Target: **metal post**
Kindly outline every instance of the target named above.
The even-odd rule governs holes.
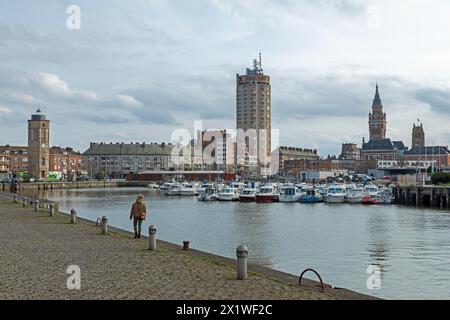
[[[103,235],[107,235],[108,233],[108,218],[105,216],[103,216],[101,220],[102,229],[102,233]]]
[[[17,203],[17,195],[13,195],[13,203]]]
[[[73,224],[77,223],[76,222],[76,218],[77,216],[76,211],[75,209],[71,209],[71,212],[70,213],[71,217],[70,222]]]
[[[189,247],[190,241],[186,241],[188,240],[184,241],[183,242],[183,250],[189,250]]]
[[[151,225],[149,228],[149,250],[156,250],[156,236],[157,230],[155,225]]]
[[[24,197],[22,202],[23,206],[24,209],[26,207],[27,199],[28,198]]]
[[[54,205],[52,202],[49,206],[49,215],[51,218],[54,214]]]
[[[247,271],[247,265],[248,249],[246,245],[241,244],[236,248],[237,264],[237,280],[245,280],[248,278]]]
[[[39,200],[35,200],[35,201],[34,205],[35,203],[34,210],[36,212],[37,212],[39,207]]]

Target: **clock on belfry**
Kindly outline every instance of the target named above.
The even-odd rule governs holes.
[[[42,148],[45,148],[47,146],[44,144],[42,144]]]

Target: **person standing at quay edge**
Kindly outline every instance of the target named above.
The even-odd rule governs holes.
[[[133,204],[131,208],[130,215],[130,220],[133,219],[133,225],[135,234],[134,239],[139,238],[140,239],[142,222],[146,219],[147,209],[146,211],[146,206],[144,202],[144,197],[143,195],[139,195],[136,200]]]

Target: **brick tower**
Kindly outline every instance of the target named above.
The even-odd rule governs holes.
[[[418,123],[416,127],[416,124],[413,124],[412,135],[412,141],[411,148],[424,147],[425,147],[425,134],[422,123]]]
[[[383,111],[383,106],[380,97],[379,93],[378,84],[376,86],[376,91],[372,107],[372,111],[369,115],[369,129],[370,139],[386,139],[386,132],[387,126],[386,115]]]
[[[50,121],[46,119],[46,117],[39,108],[31,117],[31,120],[28,120],[28,140],[29,162],[29,172],[35,179],[47,180],[49,169],[49,143]]]

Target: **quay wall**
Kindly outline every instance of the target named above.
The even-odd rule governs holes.
[[[393,189],[393,193],[395,198],[395,203],[402,205],[409,205],[424,206],[432,208],[436,208],[445,209],[449,210],[450,206],[450,186],[398,186]]]
[[[23,183],[18,183],[16,193],[26,195],[35,195],[42,191],[51,190],[77,189],[96,188],[104,188],[127,187],[146,187],[148,183],[146,182],[135,181],[113,180],[106,180],[102,181],[86,181],[64,182],[45,182]],[[7,183],[2,183],[0,186],[0,191],[7,192],[11,192],[11,185]]]

